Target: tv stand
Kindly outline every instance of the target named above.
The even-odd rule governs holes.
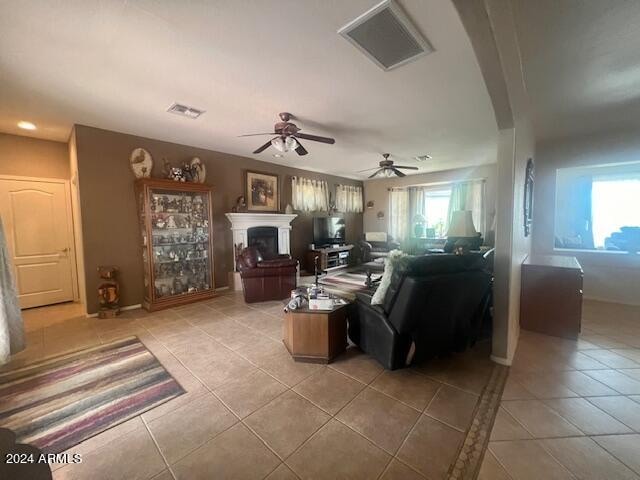
[[[353,245],[344,245],[342,246],[330,246],[309,250],[307,253],[307,261],[306,266],[307,272],[314,272],[315,256],[319,257],[319,269],[327,272],[348,267],[351,251],[353,249]]]

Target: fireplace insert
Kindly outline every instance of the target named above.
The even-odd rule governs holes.
[[[277,257],[279,252],[278,237],[278,227],[262,226],[258,227],[252,227],[247,230],[247,242],[249,247],[254,246],[258,249],[264,259],[272,259]]]

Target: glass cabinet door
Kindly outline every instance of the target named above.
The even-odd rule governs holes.
[[[154,300],[163,300],[171,297],[191,294],[212,289],[210,227],[209,192],[187,191],[151,187],[147,190],[151,232],[151,244],[152,292]]]

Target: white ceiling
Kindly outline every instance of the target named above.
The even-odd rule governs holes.
[[[597,131],[640,128],[640,0],[514,0],[514,11],[523,63],[523,71],[532,110],[536,136],[541,139],[547,139],[590,134]]]
[[[358,170],[375,166],[383,152],[390,152],[399,164],[419,165],[422,172],[495,162],[497,129],[491,104],[469,40],[450,0],[402,0],[405,11],[435,48],[435,52],[388,73],[381,70],[336,33],[338,29],[376,4],[379,0],[227,0],[209,1],[23,0],[19,2],[0,2],[0,132],[29,134],[15,127],[18,120],[29,120],[39,125],[34,137],[67,141],[73,123],[82,124],[247,156],[269,137],[236,138],[239,134],[271,131],[278,112],[290,111],[304,132],[337,138],[334,146],[305,141],[310,154],[302,158],[292,153],[274,159],[272,147],[256,157],[266,161],[353,177]],[[164,112],[174,100],[208,111],[196,121]],[[418,164],[411,157],[429,153],[434,160]]]

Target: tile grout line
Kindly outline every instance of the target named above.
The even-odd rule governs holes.
[[[140,418],[144,425],[146,430],[151,438],[156,448],[167,468],[174,480],[177,480],[175,475],[170,465],[160,447],[155,437],[151,431],[145,419],[140,414]]]

